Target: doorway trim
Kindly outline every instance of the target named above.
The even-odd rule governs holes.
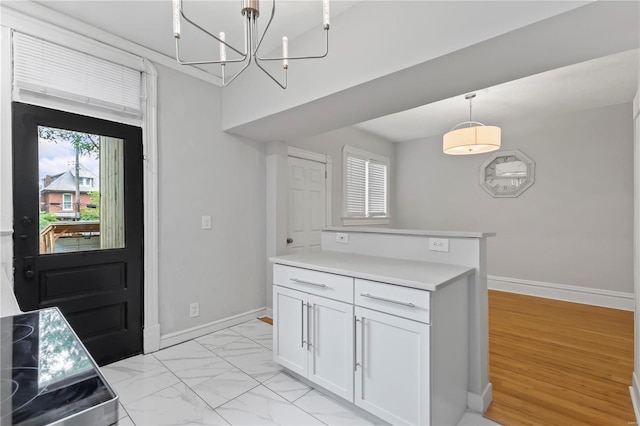
[[[39,22],[35,25],[29,20],[21,20],[18,12],[16,17],[8,13],[10,25],[3,21],[3,25],[0,29],[0,77],[0,182],[0,207],[0,279],[8,280],[13,290],[13,217],[12,146],[11,104],[12,98],[12,62],[11,31],[27,27],[33,35],[52,41],[65,36],[67,41],[74,40],[68,47],[73,48],[75,44],[94,47],[94,55],[101,51],[121,52],[120,50],[83,36],[44,22]],[[144,240],[143,255],[144,280],[143,286],[143,353],[155,352],[160,349],[159,301],[158,270],[158,206],[157,159],[157,71],[149,60],[141,57],[143,66],[142,72],[145,95],[142,104],[142,120],[140,124],[143,134]]]

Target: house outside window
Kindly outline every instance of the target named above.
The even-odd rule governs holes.
[[[351,147],[346,145],[343,150],[343,225],[363,225],[390,224],[390,219],[388,205],[388,177],[390,160],[386,157]]]
[[[63,210],[65,211],[69,211],[73,210],[72,194],[68,193],[64,193],[63,196]]]

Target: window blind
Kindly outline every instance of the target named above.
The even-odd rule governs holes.
[[[368,205],[367,212],[368,216],[387,216],[387,169],[386,165],[377,163],[370,161],[368,165]]]
[[[372,159],[368,153],[345,146],[345,195],[344,200],[346,217],[355,218],[388,217],[387,190],[388,163],[383,162],[384,158],[376,155],[377,159]]]
[[[362,159],[351,156],[347,156],[347,166],[346,203],[347,216],[366,216],[366,161]]]
[[[123,114],[137,117],[141,116],[141,75],[140,71],[25,34],[13,32],[13,78],[14,92],[18,93],[24,91],[35,93],[42,97],[54,97],[117,111]]]

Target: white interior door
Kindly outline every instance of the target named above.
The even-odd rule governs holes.
[[[289,179],[289,210],[288,214],[289,222],[288,249],[290,253],[320,251],[320,237],[321,231],[326,225],[326,164],[314,161],[292,157],[288,157]]]

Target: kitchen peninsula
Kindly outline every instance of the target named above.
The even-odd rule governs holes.
[[[488,328],[486,262],[486,238],[495,234],[489,233],[360,228],[328,228],[321,233],[321,252],[273,257],[274,329],[274,358],[283,366],[300,377],[390,423],[455,424],[466,408],[483,413],[491,401],[491,385],[488,380]]]

